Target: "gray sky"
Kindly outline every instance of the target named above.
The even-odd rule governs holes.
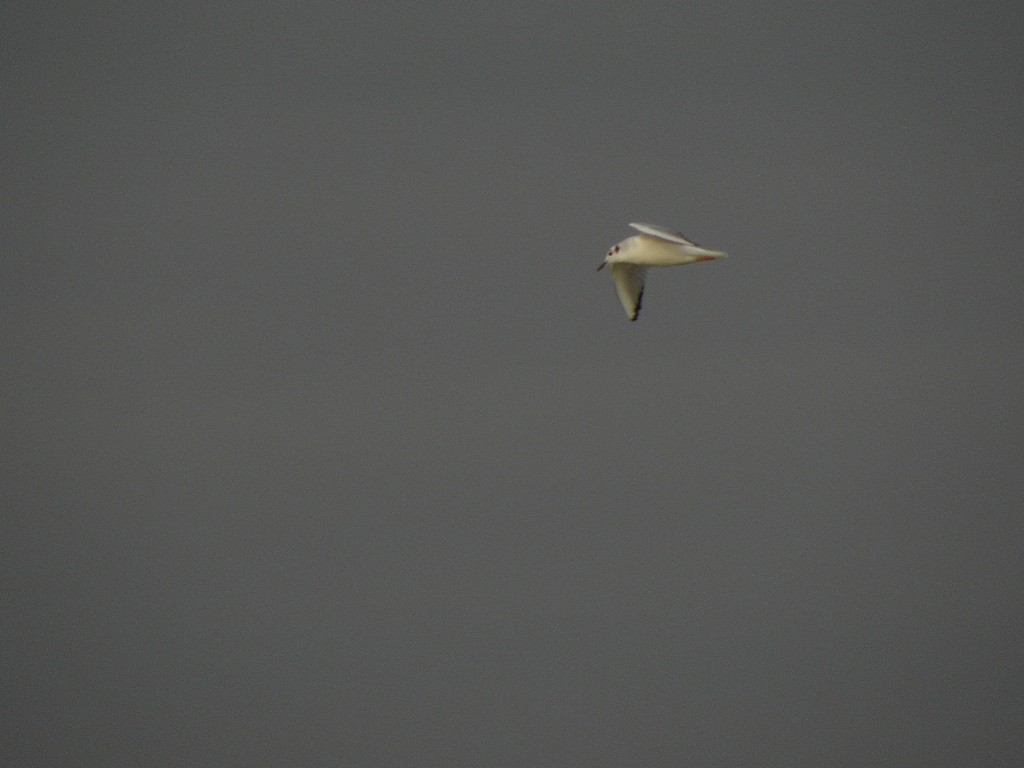
[[[712,4],[700,9],[594,2],[572,12],[541,5],[446,3],[104,7],[6,3],[3,10],[3,442],[8,470],[2,483],[3,763],[15,765],[721,765],[1018,765],[1024,757],[1022,341],[1024,142],[1022,13],[1008,4]],[[731,258],[652,274],[639,323],[627,322],[607,275],[593,270],[635,219],[678,229]]]

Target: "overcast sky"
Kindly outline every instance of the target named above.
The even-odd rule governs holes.
[[[595,1],[570,12],[550,3],[402,2],[367,4],[5,4],[0,14],[3,365],[0,587],[4,610],[1,762],[20,766],[431,765],[497,766],[1018,765],[1024,760],[1023,480],[1024,129],[1022,12],[1009,3],[702,3],[693,8]],[[636,220],[681,230],[729,259],[651,274],[639,322],[629,323],[599,262]]]

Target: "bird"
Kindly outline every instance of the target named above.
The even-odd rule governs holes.
[[[642,233],[630,237],[613,246],[608,252],[598,271],[609,265],[617,294],[630,321],[636,321],[641,307],[647,269],[651,267],[664,267],[716,260],[727,256],[724,252],[707,249],[693,242],[680,233],[657,226],[635,222],[628,225]]]

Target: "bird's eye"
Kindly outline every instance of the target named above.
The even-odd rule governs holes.
[[[618,245],[617,244],[614,248],[614,252],[618,253],[620,249]]]

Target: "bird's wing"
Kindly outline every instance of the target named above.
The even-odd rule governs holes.
[[[673,242],[691,246],[700,247],[695,243],[688,239],[681,233],[677,232],[673,232],[664,228],[647,224],[634,222],[629,225],[640,232]]]
[[[618,296],[630,320],[636,321],[641,306],[642,297],[644,290],[645,278],[647,267],[621,262],[611,264],[611,273]]]

